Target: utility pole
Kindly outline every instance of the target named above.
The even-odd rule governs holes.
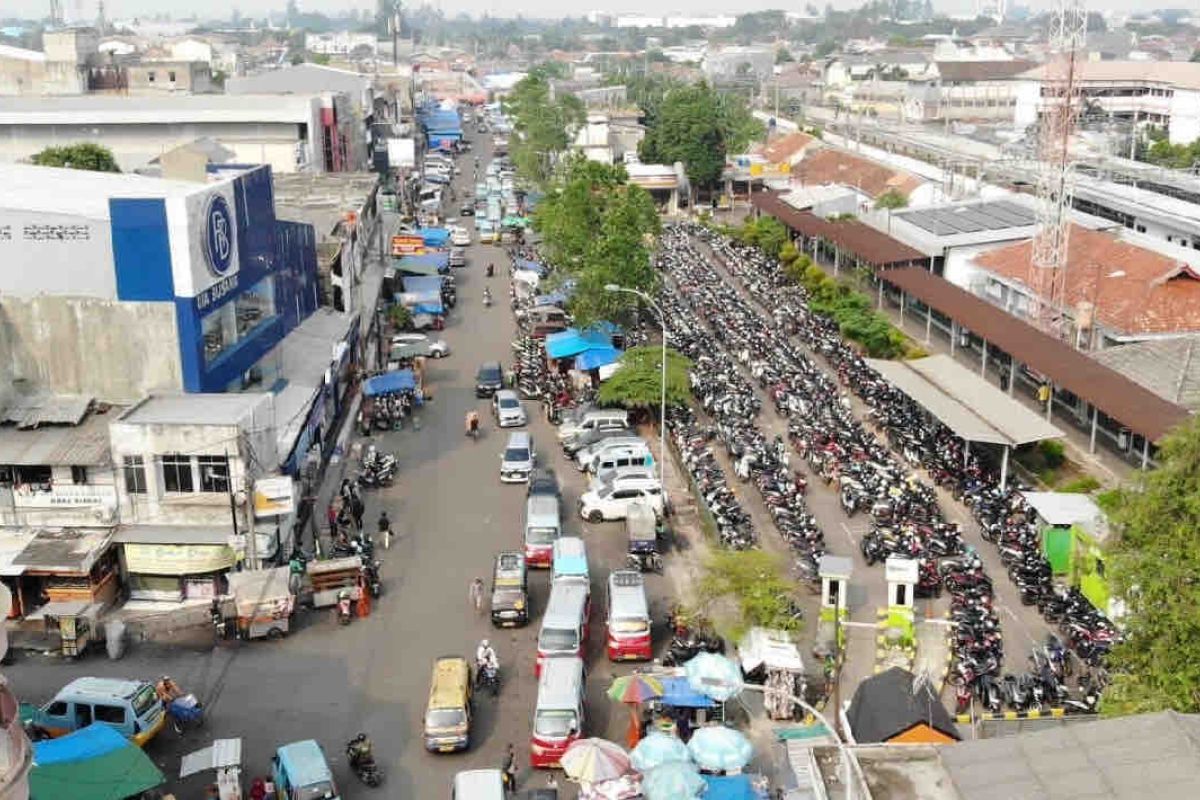
[[[253,477],[251,473],[252,457],[247,435],[243,432],[239,438],[239,456],[242,463],[242,492],[244,499],[242,503],[246,536],[246,568],[252,570],[259,569],[254,513]]]

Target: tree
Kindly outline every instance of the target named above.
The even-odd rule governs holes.
[[[908,201],[907,197],[896,189],[893,188],[888,190],[875,199],[874,208],[881,210],[892,210],[901,209],[907,207]]]
[[[582,103],[575,95],[567,94],[551,99],[549,79],[558,71],[557,65],[541,65],[516,84],[504,102],[505,111],[510,115],[517,135],[510,140],[511,157],[518,173],[541,188],[548,184],[558,159],[569,147],[572,133],[585,121],[585,111]]]
[[[47,147],[33,156],[30,161],[35,165],[104,172],[121,172],[112,153],[109,149],[98,144],[85,142],[71,145]]]
[[[1116,715],[1173,709],[1183,713],[1200,712],[1200,558],[1200,542],[1195,535],[1200,526],[1200,417],[1193,417],[1161,441],[1158,469],[1145,474],[1135,488],[1122,491],[1109,519],[1117,534],[1107,553],[1106,570],[1110,591],[1124,602],[1126,611],[1122,621],[1125,637],[1107,658],[1112,681],[1103,694],[1101,713]]]
[[[632,348],[622,354],[617,371],[600,386],[599,402],[630,408],[656,410],[660,408],[662,389],[662,347],[649,345]],[[686,404],[690,396],[690,386],[689,371],[692,363],[678,351],[667,348],[667,402],[669,406],[678,406]]]
[[[741,151],[754,138],[762,134],[763,126],[748,110],[743,99],[719,95],[705,83],[675,88],[668,92],[655,111],[653,119],[647,119],[648,130],[641,146],[641,157],[648,162],[669,164],[682,162],[692,183],[701,188],[710,188],[718,182],[728,153]]]
[[[796,61],[795,60],[789,49],[785,47],[781,47],[776,51],[775,60],[775,64],[782,64],[792,62]]]

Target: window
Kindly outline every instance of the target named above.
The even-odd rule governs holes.
[[[176,71],[168,71],[168,78],[169,82],[174,83],[176,80]]]
[[[126,491],[130,494],[146,494],[147,490],[145,467],[143,456],[123,456],[123,468]]]
[[[72,482],[76,485],[88,484],[88,474],[87,467],[82,465],[72,465],[71,468]]]
[[[125,720],[125,710],[123,707],[97,704],[94,708],[95,721],[113,724],[124,724]]]
[[[156,78],[156,73],[153,71],[149,71],[147,74],[147,81],[150,83],[154,83]]]
[[[45,712],[48,716],[61,717],[66,716],[68,709],[67,703],[64,701],[55,701],[48,706],[45,710]]]
[[[48,465],[20,465],[15,468],[15,476],[17,484],[38,485],[50,485],[52,478],[52,468]]]
[[[165,492],[184,493],[192,493],[194,488],[191,457],[179,454],[168,454],[162,456],[160,460],[163,477],[163,488]]]
[[[243,338],[259,325],[275,316],[274,290],[274,282],[272,277],[265,277],[234,300],[236,323],[236,335],[239,340]]]
[[[200,491],[212,493],[227,493],[229,488],[229,468],[227,456],[198,456],[197,460],[200,480]]]

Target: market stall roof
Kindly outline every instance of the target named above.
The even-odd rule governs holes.
[[[575,362],[575,369],[582,371],[589,371],[616,363],[622,357],[622,351],[611,346],[606,348],[599,348],[587,350],[577,356]]]
[[[547,335],[545,342],[545,348],[548,356],[555,359],[566,358],[576,356],[589,350],[604,349],[612,349],[611,338],[605,333],[598,331],[580,331],[574,328],[569,328],[563,331]]]
[[[183,756],[180,767],[180,778],[186,778],[194,774],[209,770],[240,766],[242,753],[242,739],[238,738],[231,739],[215,739],[211,745]]]
[[[51,531],[37,530],[23,549],[13,560],[13,564],[22,566],[28,571],[58,573],[88,574],[97,561],[110,545],[112,537],[109,531],[86,532],[75,530]]]
[[[786,631],[755,627],[749,630],[738,647],[738,653],[743,671],[748,673],[763,665],[767,668],[803,673],[804,667],[799,649]]]
[[[716,775],[701,774],[701,779],[708,785],[703,794],[704,800],[757,800],[760,796],[755,790],[749,775],[744,774],[720,776]]]
[[[1049,525],[1057,527],[1067,527],[1078,525],[1089,533],[1102,539],[1108,535],[1108,526],[1105,516],[1095,501],[1086,494],[1062,492],[1043,492],[1027,491],[1022,493],[1023,497],[1042,519]]]
[[[384,373],[370,378],[363,384],[363,394],[367,396],[374,396],[402,391],[410,391],[416,388],[415,376],[412,370],[404,369]]]
[[[421,263],[411,262],[405,263],[408,259],[400,259],[400,263],[396,264],[396,270],[407,275],[434,276],[440,274],[442,270],[439,266],[433,263]]]
[[[437,228],[418,228],[414,233],[421,236],[424,240],[426,245],[437,247],[445,246],[450,237],[449,229],[439,227]]]
[[[227,577],[229,593],[234,596],[239,614],[252,614],[256,604],[289,598],[291,594],[289,583],[290,567],[284,566],[267,569],[237,572],[230,572]]]
[[[93,724],[59,738],[34,743],[33,767],[29,773],[30,796],[42,800],[122,800],[163,784],[164,775],[143,751],[110,726],[100,723]]]
[[[396,266],[402,270],[406,269],[408,265],[427,265],[431,264],[440,267],[449,265],[449,254],[445,252],[435,252],[433,253],[428,253],[407,255],[400,258]]]
[[[526,259],[516,259],[516,269],[531,271],[536,273],[540,276],[544,276],[548,272],[548,268],[537,262]]]
[[[421,294],[430,293],[440,296],[442,285],[442,279],[437,276],[407,276],[402,278],[403,291],[408,292]]]
[[[27,530],[0,530],[0,576],[15,577],[24,573],[26,567],[13,563],[15,558],[22,552],[28,542],[30,534]]]
[[[957,362],[951,356],[943,354],[907,361],[866,360],[867,364],[966,441],[1013,446],[1064,436],[1063,432],[1042,417]]]
[[[688,708],[712,708],[717,706],[717,702],[711,698],[692,689],[687,678],[682,676],[661,677],[664,693],[659,700],[662,704],[675,707]]]

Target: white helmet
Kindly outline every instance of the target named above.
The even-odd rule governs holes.
[[[486,648],[490,646],[488,641],[487,639],[483,639],[480,644],[481,647]]]

